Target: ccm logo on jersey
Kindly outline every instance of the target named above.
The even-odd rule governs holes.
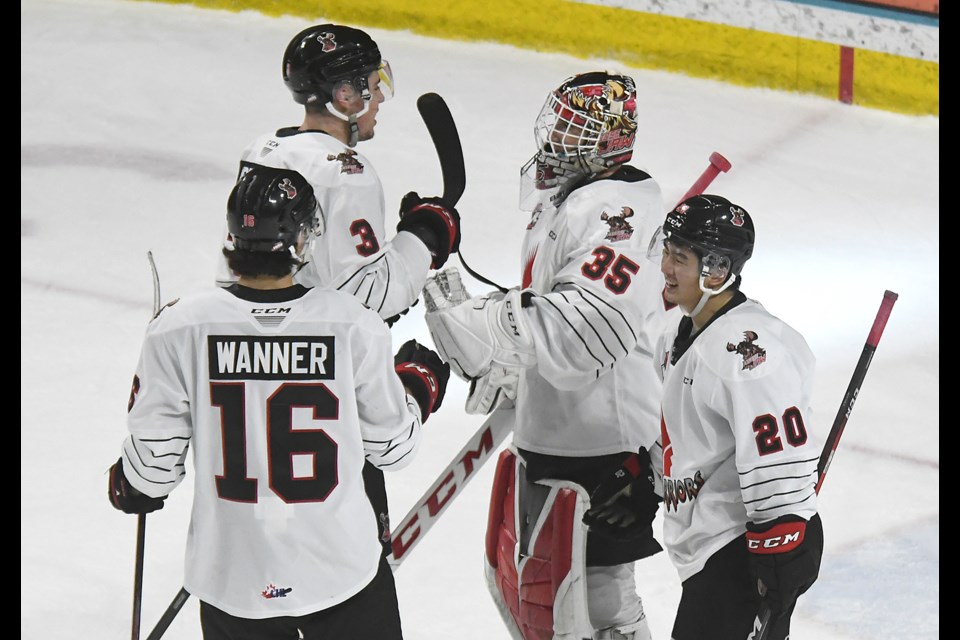
[[[255,315],[262,314],[284,314],[292,312],[292,308],[276,307],[278,308],[255,308],[251,309],[251,313]]]

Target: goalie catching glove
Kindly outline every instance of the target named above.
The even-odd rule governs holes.
[[[511,290],[506,293],[493,293],[482,297],[470,298],[463,288],[458,273],[454,269],[427,279],[423,292],[426,309],[425,319],[439,354],[462,379],[469,381],[483,376],[496,366],[516,369],[529,367],[536,363],[534,344],[522,319],[520,290]]]
[[[775,616],[792,611],[798,597],[807,591],[817,579],[823,550],[823,532],[819,515],[815,514],[808,522],[799,516],[789,515],[761,524],[747,522],[746,542],[750,555],[750,567],[752,575],[757,579],[758,590],[768,603]]]
[[[440,269],[451,254],[458,250],[460,242],[460,217],[455,207],[444,202],[441,198],[435,197],[422,198],[415,192],[409,192],[402,198],[400,206],[400,220],[397,226],[397,231],[407,231],[417,236],[431,252],[432,258],[431,269]]]
[[[661,501],[654,491],[654,479],[649,452],[644,447],[637,453],[630,453],[623,459],[622,463],[595,488],[590,497],[591,508],[584,514],[583,521],[593,530],[599,530],[613,537],[625,539],[647,536]]]
[[[476,415],[488,415],[504,397],[516,399],[516,389],[519,376],[519,369],[501,366],[492,366],[489,371],[480,377],[466,378],[461,371],[457,371],[458,375],[470,382],[469,391],[465,406],[466,413]],[[428,313],[455,307],[472,298],[463,285],[460,274],[456,267],[450,267],[429,277],[424,290],[425,305]]]
[[[437,353],[411,339],[402,345],[395,356],[395,370],[405,388],[417,402],[421,410],[422,422],[426,422],[429,416],[441,406],[450,374],[450,367],[442,361]]]

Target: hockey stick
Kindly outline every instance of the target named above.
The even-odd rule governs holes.
[[[190,594],[185,588],[181,588],[165,611],[156,625],[147,638],[147,640],[159,640],[168,628],[180,610],[189,598]]]
[[[818,480],[815,491],[819,493],[828,470],[831,464],[842,434],[859,393],[862,384],[894,304],[899,294],[886,290],[859,359],[836,416],[833,425],[825,443],[818,464]],[[768,602],[763,598],[753,628],[746,640],[766,640],[770,631],[773,612]]]
[[[680,203],[692,196],[702,194],[717,176],[721,172],[728,172],[731,167],[731,163],[723,156],[717,152],[713,152],[708,159],[710,164],[707,168],[683,196],[680,200]]]
[[[497,407],[414,506],[407,514],[396,529],[392,539],[393,550],[388,559],[394,571],[425,535],[473,476],[475,471],[487,461],[513,430],[513,402],[505,399]],[[706,189],[720,172],[727,172],[731,167],[730,162],[719,153],[715,152],[710,155],[710,164],[696,181],[681,201]]]
[[[460,494],[482,465],[492,456],[513,430],[514,420],[513,401],[503,400],[438,477],[435,481],[403,519],[392,535],[392,552],[387,558],[394,571],[432,527],[456,496]]]
[[[465,189],[465,170],[462,148],[457,128],[449,109],[443,98],[435,93],[427,93],[420,96],[417,102],[418,109],[431,137],[439,159],[443,180],[443,195],[441,199],[451,206],[456,206]],[[458,251],[459,260],[469,274],[478,280],[495,288],[504,293],[508,290],[479,274],[468,265],[463,257],[462,251]]]
[[[462,148],[456,125],[444,99],[436,93],[427,93],[420,96],[417,101],[417,107],[432,139],[440,163],[443,180],[443,191],[442,200],[449,205],[456,207],[465,189],[465,169]]]
[[[132,625],[131,636],[132,640],[139,640],[141,616],[142,590],[144,563],[146,514],[138,514],[133,600]],[[147,251],[147,257],[152,272],[153,292],[153,314],[151,319],[157,315],[160,309],[160,292],[158,271],[151,251]]]

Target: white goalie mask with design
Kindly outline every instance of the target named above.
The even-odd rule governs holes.
[[[521,169],[520,208],[528,212],[546,197],[557,204],[583,178],[606,170],[615,165],[628,162],[632,156],[636,133],[636,88],[632,77],[608,72],[590,72],[570,77],[548,96],[538,116],[534,130],[538,151]]]

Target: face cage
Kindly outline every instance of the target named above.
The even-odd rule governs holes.
[[[595,157],[601,136],[605,128],[605,123],[582,112],[571,108],[562,102],[555,91],[547,98],[538,117],[534,132],[538,147],[550,155],[562,159],[574,157]]]

